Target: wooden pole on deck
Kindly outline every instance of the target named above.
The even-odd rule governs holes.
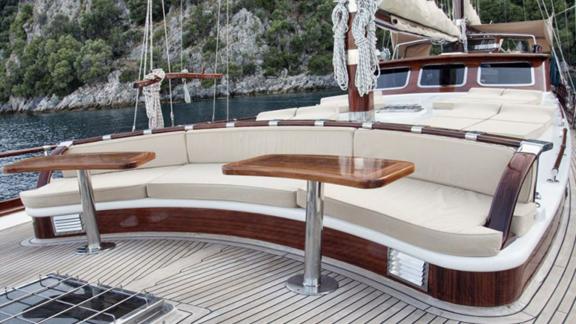
[[[372,92],[365,96],[360,96],[355,84],[355,78],[358,62],[358,52],[352,32],[352,26],[357,10],[356,0],[350,0],[348,3],[348,9],[350,14],[348,23],[349,29],[346,38],[346,44],[349,80],[348,94],[349,110],[350,111],[349,118],[352,121],[360,121],[365,122],[374,120],[374,96]]]

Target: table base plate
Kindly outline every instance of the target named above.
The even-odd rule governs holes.
[[[289,290],[298,294],[312,296],[324,295],[332,292],[338,289],[339,285],[337,281],[333,278],[325,275],[320,276],[320,287],[314,287],[304,286],[303,283],[304,279],[302,274],[301,274],[290,277],[286,283],[286,286]]]
[[[112,242],[102,242],[100,245],[100,249],[91,251],[89,250],[87,245],[81,247],[76,250],[76,254],[85,255],[90,255],[97,254],[110,250],[114,249],[116,246],[116,244]]]

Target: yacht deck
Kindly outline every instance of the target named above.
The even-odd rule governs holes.
[[[576,193],[571,192],[554,242],[540,269],[519,301],[506,307],[490,308],[462,307],[438,301],[374,274],[331,260],[325,260],[324,270],[340,282],[341,288],[332,294],[320,297],[303,297],[285,289],[285,280],[302,270],[302,252],[271,245],[259,245],[247,240],[232,241],[213,236],[175,235],[170,238],[148,235],[138,237],[106,236],[118,244],[117,249],[95,256],[82,256],[74,254],[74,249],[80,245],[80,241],[59,242],[49,246],[36,246],[26,241],[32,236],[32,224],[26,223],[0,232],[0,286],[12,287],[35,279],[40,275],[56,272],[77,276],[82,279],[139,291],[145,290],[164,298],[177,307],[178,311],[171,313],[168,323],[278,322],[307,323],[452,323],[457,322],[480,323],[576,323],[576,234],[571,203]],[[571,178],[571,187],[576,184],[574,168]],[[574,156],[572,166],[576,165]]]

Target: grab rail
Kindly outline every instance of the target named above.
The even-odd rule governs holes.
[[[5,158],[23,155],[37,153],[42,152],[46,153],[56,147],[56,145],[45,145],[45,146],[29,148],[28,149],[12,150],[13,151],[0,152],[0,159]]]
[[[552,171],[552,178],[547,181],[552,182],[558,182],[557,175],[558,177],[559,170],[561,166],[563,158],[564,157],[567,146],[567,135],[568,129],[564,127],[563,132],[562,144],[560,145],[560,149],[555,161]]]
[[[502,232],[503,237],[502,248],[508,244],[511,237],[511,226],[514,213],[523,185],[539,157],[541,153],[545,151],[544,147],[536,142],[524,143],[514,155],[508,164],[501,178],[493,198],[487,221],[485,225],[487,227]]]

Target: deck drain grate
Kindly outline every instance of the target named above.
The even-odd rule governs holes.
[[[51,274],[17,288],[6,289],[0,296],[0,323],[48,323],[52,324],[71,323],[91,323],[95,324],[108,323],[138,323],[162,316],[168,310],[163,300],[146,293],[137,293],[100,284],[95,285],[73,277],[55,274]]]

